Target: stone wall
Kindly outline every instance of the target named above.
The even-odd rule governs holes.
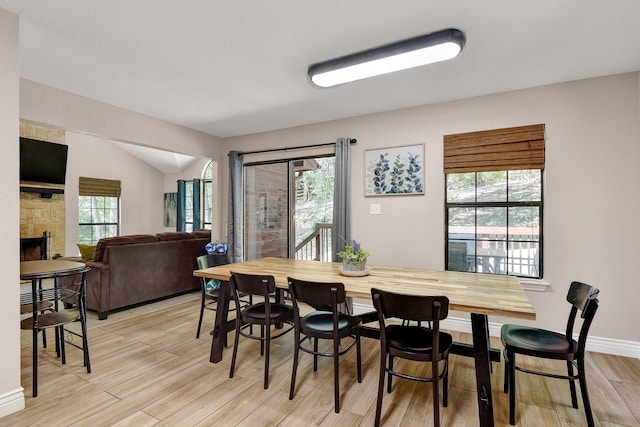
[[[42,198],[40,193],[20,192],[20,238],[28,238],[41,237],[44,231],[49,233],[48,249],[48,257],[51,258],[58,254],[64,257],[65,243],[65,203],[64,194],[53,194],[51,198]],[[29,123],[20,122],[20,136],[55,143],[65,143],[65,131]]]

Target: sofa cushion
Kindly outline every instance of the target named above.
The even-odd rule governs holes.
[[[130,244],[141,243],[157,242],[158,239],[154,235],[142,234],[137,235],[117,236],[116,237],[104,238],[99,240],[94,252],[92,261],[101,262],[103,258],[106,246],[113,246]]]
[[[156,237],[158,241],[171,241],[176,240],[193,239],[194,237],[191,233],[187,232],[165,232],[163,233],[158,233],[157,232]]]

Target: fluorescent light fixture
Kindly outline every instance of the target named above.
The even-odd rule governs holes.
[[[465,34],[456,29],[446,29],[417,37],[356,53],[313,65],[309,67],[308,74],[313,84],[322,87],[329,87],[353,81],[446,60],[451,59],[458,55],[466,42]]]

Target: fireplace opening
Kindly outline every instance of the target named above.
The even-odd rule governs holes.
[[[48,243],[49,235],[47,231],[44,231],[41,237],[25,238],[20,238],[20,261],[43,260],[48,259]]]

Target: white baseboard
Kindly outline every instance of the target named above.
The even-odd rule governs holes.
[[[640,358],[640,342],[622,340],[599,337],[589,336],[587,343],[587,351],[597,352],[602,353],[627,357]],[[471,324],[470,319],[450,317],[441,322],[441,328],[455,331],[471,333]],[[372,311],[374,306],[362,302],[354,301],[353,308],[355,314],[360,314]],[[489,322],[489,331],[491,336],[499,337],[502,324],[493,322]]]
[[[20,388],[0,396],[0,418],[11,414],[19,411],[25,408],[25,403],[24,390],[21,386]]]

